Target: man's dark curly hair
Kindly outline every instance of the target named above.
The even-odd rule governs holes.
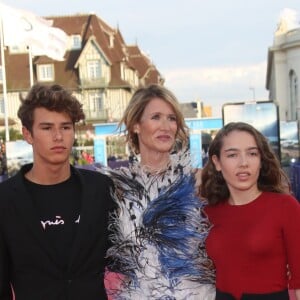
[[[37,108],[44,108],[50,111],[63,112],[67,114],[71,119],[74,124],[85,118],[83,110],[82,105],[76,97],[72,95],[69,91],[65,89],[61,86],[56,84],[50,86],[39,84],[35,84],[31,89],[25,98],[21,98],[21,104],[18,110],[18,116],[21,121],[22,125],[32,132],[32,128],[34,120],[34,110]]]

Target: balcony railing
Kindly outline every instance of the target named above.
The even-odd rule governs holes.
[[[86,121],[102,122],[106,122],[108,119],[108,114],[107,109],[103,110],[97,111],[84,110],[85,115],[86,119]]]
[[[81,79],[81,81],[80,83],[82,88],[104,88],[108,86],[108,83],[105,77],[100,77],[102,78],[94,79]]]

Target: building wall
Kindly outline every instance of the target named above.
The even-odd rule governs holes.
[[[280,120],[285,121],[292,121],[296,119],[300,116],[300,97],[299,93],[300,77],[300,28],[299,28],[278,34],[275,34],[273,47],[269,48],[269,55],[267,81],[267,86],[269,90],[269,99],[279,104],[279,108]],[[292,85],[290,75],[293,71],[297,80]],[[291,99],[295,96],[295,105],[291,105]],[[297,89],[297,93],[293,95],[292,89],[294,90]]]
[[[123,114],[125,109],[127,106],[132,95],[132,92],[129,91],[124,89],[108,89],[106,93],[106,102],[105,100],[106,107],[108,111],[108,119],[110,122],[114,122],[119,121]]]

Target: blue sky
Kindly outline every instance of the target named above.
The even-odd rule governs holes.
[[[250,1],[234,0],[180,0],[72,0],[68,1],[56,0],[2,0],[3,3],[17,8],[29,10],[41,16],[62,15],[81,13],[95,13],[111,26],[119,28],[127,44],[138,44],[141,49],[149,55],[166,80],[165,85],[173,91],[182,102],[200,100],[206,105],[213,105],[213,116],[221,116],[221,105],[228,102],[252,100],[255,95],[255,100],[268,100],[268,92],[265,88],[266,66],[268,48],[272,45],[280,14],[284,8],[294,9],[300,13],[300,0],[254,0]]]

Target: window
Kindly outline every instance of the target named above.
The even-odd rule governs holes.
[[[114,37],[111,33],[109,36],[109,47],[112,48],[114,47]]]
[[[17,54],[24,53],[28,53],[28,47],[24,45],[23,46],[21,45],[15,45],[13,46],[9,46],[9,50],[11,54]]]
[[[121,79],[126,80],[125,75],[125,69],[123,61],[122,63],[121,61],[120,68]]]
[[[292,70],[291,70],[289,74],[290,96],[289,102],[290,106],[290,121],[297,120],[298,101],[298,81],[296,73]]]
[[[100,79],[101,75],[101,70],[100,61],[98,60],[91,60],[87,62],[88,78],[89,79],[91,80]]]
[[[89,107],[91,112],[99,112],[103,110],[103,101],[102,94],[96,93],[90,93],[89,96]]]
[[[45,64],[43,65],[38,65],[37,68],[37,72],[38,80],[41,81],[54,81],[54,65],[52,64]]]
[[[74,50],[79,49],[81,49],[81,36],[79,35],[72,35],[72,44],[71,48]]]
[[[5,110],[4,99],[2,96],[0,99],[0,115],[4,115],[5,114]]]

